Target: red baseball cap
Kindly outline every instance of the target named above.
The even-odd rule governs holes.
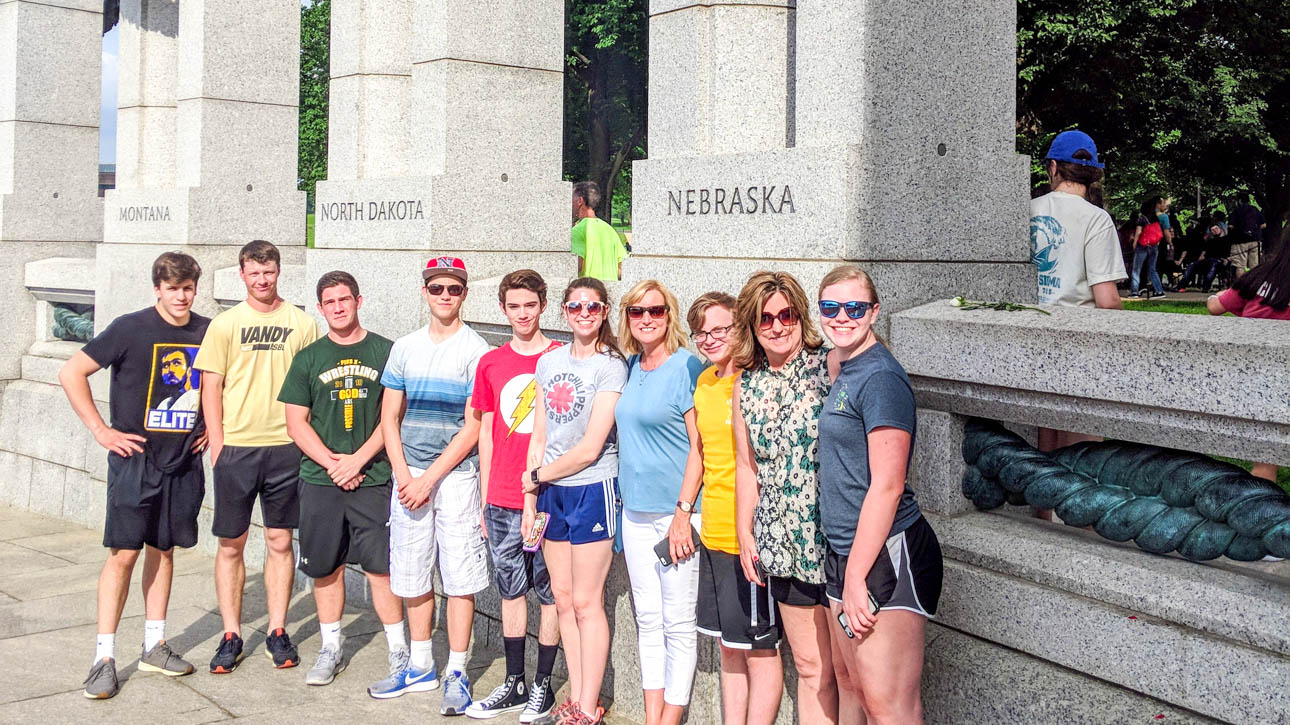
[[[467,282],[468,276],[464,262],[460,258],[450,257],[437,257],[429,260],[422,274],[423,281],[440,274],[449,274],[458,277],[463,283]]]

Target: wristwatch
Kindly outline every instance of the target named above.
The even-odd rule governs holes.
[[[693,503],[683,500],[679,500],[676,505],[682,512],[688,513],[692,513],[694,509]]]
[[[540,482],[538,474],[539,468],[534,468],[531,472],[531,481],[534,486],[540,485]]]

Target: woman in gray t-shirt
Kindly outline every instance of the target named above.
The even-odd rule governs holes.
[[[535,403],[537,413],[529,448],[522,530],[527,539],[539,510],[548,516],[542,548],[554,595],[569,676],[570,699],[552,711],[557,722],[577,708],[599,722],[598,700],[609,651],[610,637],[604,606],[604,588],[610,565],[619,509],[617,441],[614,432],[614,409],[628,377],[608,316],[609,297],[603,283],[593,278],[578,278],[565,290],[562,302],[565,318],[573,333],[573,342],[541,357],[537,366]]]

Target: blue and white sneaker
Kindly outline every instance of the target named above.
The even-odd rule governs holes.
[[[452,671],[445,677],[443,697],[441,708],[441,715],[450,716],[465,714],[466,710],[472,703],[469,678],[463,671]]]
[[[433,663],[427,670],[420,670],[410,665],[410,652],[406,649],[400,649],[389,653],[390,673],[388,677],[370,686],[367,691],[371,697],[378,699],[390,699],[398,697],[407,692],[426,692],[438,688],[439,684]]]

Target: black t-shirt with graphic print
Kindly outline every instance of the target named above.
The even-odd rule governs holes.
[[[204,431],[200,410],[201,373],[193,364],[210,319],[191,313],[187,324],[179,327],[168,323],[153,306],[118,318],[83,347],[83,351],[101,367],[111,369],[109,408],[111,426],[118,431],[145,436],[145,455],[162,471],[173,472],[190,464],[195,456],[191,451],[192,442]]]

